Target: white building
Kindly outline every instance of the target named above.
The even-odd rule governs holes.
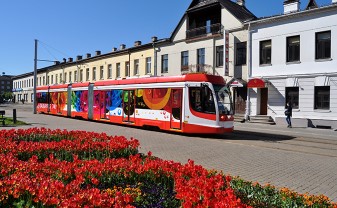
[[[247,65],[246,61],[248,32],[248,27],[245,23],[257,18],[245,7],[245,0],[193,0],[170,37],[166,42],[156,45],[157,53],[158,76],[168,76],[194,72],[204,72],[224,76],[227,82],[235,80],[242,80],[245,84],[247,80]],[[244,115],[246,108],[246,102],[247,96],[245,87],[234,88],[234,94],[235,112]]]
[[[337,15],[337,7],[336,0],[332,0],[331,4],[326,6],[318,7],[315,1],[310,0],[305,10],[299,11],[299,0],[288,0],[284,2],[284,14],[256,20],[249,23],[250,31],[249,41],[251,58],[249,62],[249,70],[248,75],[250,80],[246,86],[250,89],[248,95],[248,100],[250,104],[247,109],[247,115],[253,117],[257,115],[266,115],[272,117],[277,124],[285,125],[285,118],[284,114],[286,103],[290,101],[293,106],[293,126],[311,127],[326,127],[337,128]]]

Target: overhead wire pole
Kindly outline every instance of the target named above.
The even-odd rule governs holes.
[[[37,97],[36,93],[37,77],[37,53],[38,41],[39,40],[35,39],[35,45],[34,62],[34,87],[33,98],[34,96],[33,103],[33,113],[36,114],[37,112],[37,100],[36,102]]]

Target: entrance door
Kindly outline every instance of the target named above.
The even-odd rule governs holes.
[[[234,102],[235,114],[245,114],[246,110],[246,106],[247,92],[247,88],[243,87],[235,87],[234,90]]]
[[[100,105],[100,119],[107,119],[106,108],[106,91],[100,91],[100,101],[99,99]]]
[[[267,110],[268,106],[267,108],[268,102],[268,88],[260,88],[260,97],[261,95],[260,104],[260,115],[267,115],[267,112],[268,108]]]
[[[182,89],[172,89],[171,97],[172,115],[171,113],[170,125],[171,129],[181,129],[181,125],[182,119],[181,121],[182,113]]]
[[[135,118],[134,111],[135,108],[134,103],[134,97],[135,95],[134,90],[124,90],[123,93],[123,122],[129,122],[134,123],[134,116]]]

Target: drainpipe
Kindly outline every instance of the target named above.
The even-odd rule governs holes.
[[[131,53],[129,49],[128,52],[129,65],[128,74],[130,78],[131,76]]]
[[[251,59],[252,53],[252,46],[251,29],[251,23],[249,23],[248,28],[248,45],[247,43],[248,48],[247,61],[248,61],[247,70],[247,83],[251,77],[252,73],[251,69],[252,65],[252,57]],[[251,107],[250,100],[250,90],[247,86],[247,96],[246,107],[245,120],[248,121],[250,116]]]

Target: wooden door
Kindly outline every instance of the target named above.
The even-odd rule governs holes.
[[[245,114],[246,110],[247,91],[247,88],[243,87],[237,87],[233,89],[234,94],[233,99],[234,104],[235,114]]]
[[[268,88],[260,88],[260,97],[261,95],[260,104],[260,115],[267,115],[268,107]]]

